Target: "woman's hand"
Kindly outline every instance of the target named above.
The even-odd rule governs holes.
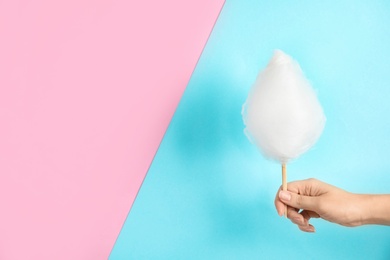
[[[287,210],[287,215],[290,220],[297,225],[302,231],[309,232],[315,232],[315,228],[309,222],[310,218],[319,218],[345,226],[352,227],[370,223],[375,224],[384,224],[382,223],[372,223],[374,219],[370,215],[370,201],[376,196],[382,196],[380,195],[367,195],[353,194],[328,184],[315,179],[307,179],[309,180],[297,181],[288,183],[288,191],[278,190],[275,200],[275,206],[280,216],[284,215],[284,205],[288,205]],[[387,209],[390,210],[390,199],[389,195],[381,195],[387,197]],[[390,214],[387,219],[390,224]]]

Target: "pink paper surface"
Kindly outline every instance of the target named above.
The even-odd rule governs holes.
[[[0,259],[103,259],[107,258],[192,72],[213,25],[223,4],[223,0],[118,1],[74,0],[53,1],[49,0],[27,1],[4,0],[0,2],[0,247]]]

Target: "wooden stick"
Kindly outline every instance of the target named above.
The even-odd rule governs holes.
[[[282,163],[282,187],[283,191],[287,191],[287,177],[286,164],[284,163]],[[285,205],[284,211],[284,215],[287,219],[287,205]]]

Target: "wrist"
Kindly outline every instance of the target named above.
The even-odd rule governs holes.
[[[361,200],[361,219],[362,225],[370,224],[383,225],[390,225],[390,195],[359,195]]]

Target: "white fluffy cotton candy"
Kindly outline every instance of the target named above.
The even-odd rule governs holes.
[[[326,119],[321,106],[313,89],[308,81],[304,76],[299,64],[280,50],[276,50],[267,67],[258,76],[253,86],[243,107],[242,114],[244,122],[246,126],[245,132],[248,137],[262,152],[267,157],[285,163],[301,155],[313,146],[322,133]]]

